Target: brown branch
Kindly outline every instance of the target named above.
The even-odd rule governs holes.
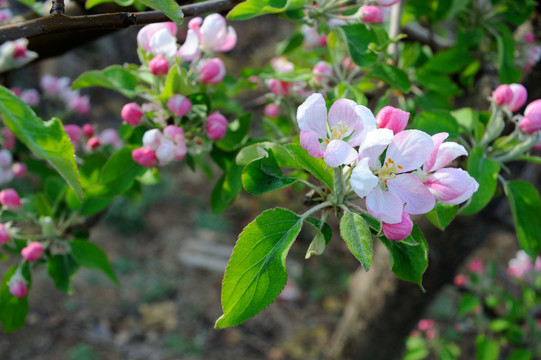
[[[0,27],[0,44],[6,41],[15,40],[22,37],[27,38],[58,33],[95,30],[110,30],[126,28],[131,26],[144,25],[152,23],[170,21],[170,19],[160,11],[135,12],[133,13],[123,12],[93,15],[77,16],[68,16],[61,14],[54,14],[50,16],[15,24]],[[217,12],[229,10],[239,3],[239,0],[213,0],[205,2],[182,6],[180,6],[185,16],[196,16],[211,12]]]

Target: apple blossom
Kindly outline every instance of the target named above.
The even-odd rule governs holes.
[[[167,106],[170,111],[177,117],[181,117],[187,114],[192,108],[192,104],[190,100],[186,97],[182,95],[178,94],[174,94],[168,99]]]
[[[2,129],[1,133],[3,137],[2,145],[4,149],[10,150],[14,148],[16,139],[14,134],[6,127]]]
[[[316,83],[319,84],[327,83],[333,75],[333,71],[329,63],[328,63],[324,61],[320,61],[314,66],[312,71],[315,76],[313,78]]]
[[[31,243],[27,246],[21,250],[21,254],[24,259],[30,262],[34,262],[38,260],[42,257],[44,250],[43,246],[40,242],[36,242],[36,241]]]
[[[274,103],[270,103],[265,106],[264,111],[265,116],[269,117],[274,118],[278,117],[280,112],[279,106]]]
[[[66,124],[68,125],[64,125],[64,129],[74,146],[76,146],[79,141],[81,140],[82,136],[82,131],[81,127],[75,124]]]
[[[5,149],[1,149],[3,150],[0,150],[0,167],[5,168],[6,168],[12,165],[13,159],[11,152]]]
[[[510,102],[506,103],[506,108],[513,112],[521,108],[525,103],[527,99],[527,91],[525,87],[523,85],[519,84],[511,84],[509,85],[513,93],[513,97]]]
[[[384,222],[382,224],[382,228],[385,236],[388,240],[399,241],[406,238],[411,234],[413,227],[413,222],[411,218],[408,213],[404,211],[402,214],[402,219],[399,223],[391,224]]]
[[[100,141],[98,137],[95,136],[90,138],[87,141],[87,145],[88,149],[92,150],[96,150],[100,145]]]
[[[129,124],[135,126],[139,125],[140,121],[144,114],[141,108],[137,103],[133,102],[124,105],[121,111],[121,116],[124,121]]]
[[[1,9],[0,10],[0,22],[7,20],[13,17],[13,13],[12,13],[11,9],[7,8],[3,8]]]
[[[532,32],[528,32],[523,35],[523,41],[529,44],[533,43],[535,41],[535,37],[533,33]]]
[[[380,24],[383,20],[383,12],[381,8],[377,6],[373,6],[369,5],[370,6],[365,6],[362,8],[360,10],[361,21],[365,23]]]
[[[23,38],[12,41],[6,41],[0,45],[0,71],[5,71],[20,67],[32,61],[38,57],[37,53],[27,49],[28,41],[26,38]]]
[[[4,225],[5,224],[0,223],[0,244],[5,244],[9,241],[11,237],[9,229]]]
[[[523,250],[519,250],[516,254],[514,258],[509,260],[508,267],[507,271],[509,275],[519,278],[522,278],[527,273],[534,269],[534,264],[532,264],[531,260],[528,254]]]
[[[208,60],[203,63],[199,70],[198,76],[203,84],[218,84],[223,81],[226,74],[225,63],[219,58],[213,58]]]
[[[153,74],[157,76],[162,76],[167,75],[167,74],[169,70],[169,63],[165,57],[159,55],[155,57],[149,62],[149,68],[152,74]]]
[[[11,210],[14,209],[18,208],[21,206],[21,202],[20,198],[18,194],[14,189],[10,188],[0,191],[0,204],[1,204]]]
[[[82,128],[83,134],[87,137],[91,137],[94,135],[95,131],[93,125],[89,123],[87,123],[82,126]]]
[[[183,129],[178,126],[174,125],[168,125],[168,126],[164,128],[163,133],[164,136],[169,138],[174,141],[184,141],[185,135]]]
[[[492,97],[498,106],[499,105],[509,104],[513,99],[514,94],[509,85],[505,84],[502,84],[497,87],[492,94]]]
[[[396,134],[404,130],[407,125],[409,118],[409,113],[400,109],[390,106],[386,106],[380,110],[376,116],[376,122],[379,128],[386,128],[392,130],[394,134]]]
[[[74,92],[71,98],[69,99],[68,104],[68,108],[80,114],[84,115],[89,113],[90,111],[90,101],[88,96],[86,95],[81,95],[77,92]]]
[[[19,162],[12,164],[12,171],[15,177],[21,178],[25,176],[27,171],[27,166],[23,163]]]
[[[7,286],[8,285],[10,293],[14,296],[18,298],[23,298],[27,295],[28,291],[27,283],[22,275],[19,270],[11,277],[11,278],[8,282]]]
[[[35,106],[39,105],[40,100],[40,96],[37,90],[35,89],[25,89],[20,95],[20,97],[22,101],[31,106]]]
[[[206,131],[207,135],[211,140],[216,141],[221,139],[225,136],[227,129],[227,124],[228,126],[227,120],[224,116],[219,113],[214,113],[209,115],[206,122]]]
[[[117,129],[111,128],[107,128],[102,131],[99,135],[99,143],[102,145],[110,145],[117,149],[121,148],[123,145],[123,143],[119,136],[118,131]]]
[[[172,56],[176,53],[177,49],[176,35],[177,31],[177,25],[173,22],[164,22],[162,23],[158,23],[146,25],[138,32],[137,39],[138,45],[144,50],[156,55],[160,55],[168,57]]]
[[[541,130],[541,114],[539,113],[532,113],[532,114],[522,117],[518,124],[521,131],[526,134],[532,134],[540,130]]]
[[[132,158],[135,162],[144,167],[152,167],[156,164],[157,160],[156,154],[153,149],[151,149],[147,147],[142,147],[140,148],[134,149],[132,152]]]

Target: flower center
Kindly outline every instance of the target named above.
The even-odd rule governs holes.
[[[341,121],[337,123],[337,125],[332,127],[331,130],[331,138],[334,140],[342,140],[347,132],[348,130],[348,126],[342,122]]]
[[[384,165],[377,173],[380,183],[383,182],[387,187],[387,182],[389,179],[393,179],[397,177],[396,176],[397,171],[403,169],[402,165],[397,164],[390,158],[388,158]]]

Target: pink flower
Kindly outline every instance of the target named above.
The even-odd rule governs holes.
[[[518,124],[521,131],[526,134],[532,134],[540,130],[541,130],[541,113],[532,113],[532,114],[522,117]]]
[[[333,75],[333,71],[331,67],[328,63],[324,61],[319,61],[314,67],[312,71],[315,76],[314,77],[314,81],[318,84],[328,83],[330,79]]]
[[[123,143],[119,136],[118,131],[117,129],[111,128],[107,128],[102,131],[99,136],[99,143],[102,145],[110,145],[117,149],[121,148],[123,145]]]
[[[27,49],[28,41],[25,37],[14,41],[6,41],[0,45],[0,59],[2,59],[1,70],[4,71],[10,70],[21,66],[28,63],[37,58],[38,54],[34,52]]]
[[[206,126],[206,131],[207,135],[211,140],[216,141],[220,140],[225,136],[227,129],[228,124],[227,120],[224,116],[219,113],[214,113],[209,115],[207,119]]]
[[[224,77],[225,77],[226,73],[225,65],[221,59],[217,58],[213,58],[204,62],[200,69],[198,74],[199,78],[203,84],[217,84],[223,81]]]
[[[492,96],[497,105],[502,105],[511,103],[512,100],[514,95],[512,90],[510,86],[506,84],[502,84],[497,87],[492,94]]]
[[[230,25],[228,28],[224,17],[219,14],[211,14],[203,20],[199,17],[193,18],[189,23],[189,28],[185,42],[176,53],[183,61],[192,61],[199,55],[201,51],[226,52],[231,50],[236,45],[237,37],[235,30]]]
[[[378,129],[370,132],[366,135],[366,139],[360,146],[360,160],[352,172],[350,180],[351,187],[360,198],[366,197],[366,205],[368,212],[378,219],[389,224],[396,224],[403,221],[403,210],[409,214],[423,214],[431,210],[435,204],[434,197],[418,177],[409,172],[419,169],[428,157],[433,146],[433,141],[429,135],[419,130],[405,130],[393,136],[391,131],[387,129]],[[382,165],[379,161],[379,157],[387,147],[386,156]]]
[[[531,261],[527,253],[523,250],[519,250],[513,259],[509,260],[508,267],[507,271],[509,275],[519,278],[522,278],[527,273],[534,269],[534,265]]]
[[[124,121],[129,124],[135,126],[139,125],[140,121],[143,116],[143,112],[141,108],[137,103],[133,102],[124,105],[121,111],[121,116]]]
[[[64,129],[74,146],[76,146],[79,141],[81,140],[82,136],[82,131],[81,127],[75,124],[66,124],[68,125],[64,125]]]
[[[94,137],[89,138],[87,141],[87,147],[91,150],[95,150],[100,146],[100,142],[99,138],[94,136]]]
[[[0,150],[0,168],[6,168],[12,165],[13,159],[12,155],[10,151],[5,149],[1,149],[3,150]]]
[[[20,97],[22,101],[31,106],[35,106],[39,105],[40,100],[40,96],[37,90],[35,89],[25,89],[20,95]]]
[[[338,99],[331,107],[327,117],[327,110],[324,98],[321,94],[316,93],[309,96],[297,109],[297,120],[300,130],[300,144],[312,156],[318,158],[324,158],[326,164],[332,167],[337,167],[344,164],[349,164],[357,160],[358,155],[354,147],[360,144],[365,131],[370,127],[375,128],[375,120],[370,110],[365,107],[347,99]],[[331,130],[327,133],[327,126]]]
[[[80,114],[84,115],[89,113],[90,111],[90,104],[89,97],[85,95],[83,96],[77,93],[76,92],[69,101],[68,106],[70,109]]]
[[[135,162],[144,167],[152,167],[156,164],[157,160],[157,158],[156,153],[151,149],[146,147],[142,147],[132,151],[132,158]]]
[[[275,118],[279,116],[280,111],[279,106],[273,103],[270,103],[265,106],[264,111],[265,116],[273,118]]]
[[[91,124],[87,123],[85,124],[84,124],[82,128],[83,134],[87,137],[91,137],[93,136],[95,132],[94,128]]]
[[[469,265],[469,267],[470,271],[471,271],[478,274],[484,274],[485,272],[485,267],[482,260],[479,258],[475,258]]]
[[[418,322],[418,326],[417,326],[420,331],[426,331],[434,328],[435,323],[433,320],[429,319],[422,319]]]
[[[531,32],[529,32],[523,35],[523,41],[529,44],[533,43],[535,41],[535,37],[533,33]]]
[[[513,84],[509,85],[513,93],[513,97],[511,101],[510,102],[506,104],[506,108],[513,112],[521,108],[525,103],[527,99],[527,91],[525,87],[523,85],[519,84]]]
[[[179,94],[173,94],[168,100],[167,105],[169,110],[177,117],[181,117],[187,114],[192,108],[192,104],[190,100],[184,96]]]
[[[266,83],[269,88],[275,95],[287,97],[289,94],[291,87],[292,89],[293,84],[292,82],[288,82],[276,79],[269,79],[265,81],[267,82]]]
[[[175,142],[184,141],[185,135],[183,129],[175,125],[169,125],[164,128],[163,134],[164,136],[169,138]]]
[[[15,140],[15,135],[6,127],[4,128],[3,128],[1,132],[3,136],[3,144],[4,149],[10,150],[14,148],[16,139]]]
[[[406,238],[411,234],[413,227],[413,222],[411,218],[408,213],[404,211],[402,214],[402,219],[399,223],[391,224],[384,222],[382,224],[383,231],[385,236],[388,240],[399,241]]]
[[[157,76],[162,76],[167,75],[167,74],[169,70],[169,63],[165,57],[157,55],[159,56],[154,57],[149,63],[149,68],[152,74],[156,75]]]
[[[164,22],[162,23],[158,23],[146,25],[138,32],[137,39],[138,45],[144,50],[156,55],[160,55],[168,57],[173,56],[177,50],[176,33],[177,35],[177,25],[173,22]]]
[[[21,206],[21,202],[20,198],[18,194],[14,189],[10,188],[0,191],[0,203],[4,206],[5,206],[10,210],[18,208]]]
[[[145,147],[155,151],[160,146],[163,136],[163,134],[157,129],[152,129],[147,131],[144,133],[142,141],[144,146]]]
[[[42,257],[44,250],[44,249],[43,245],[39,242],[33,242],[21,250],[21,255],[22,253],[23,258],[30,262],[33,262],[38,260]]]
[[[0,10],[0,22],[7,20],[13,17],[13,13],[12,13],[11,9],[7,8],[3,8],[1,9]]]
[[[537,100],[531,102],[526,108],[524,112],[524,115],[527,116],[535,114],[541,114],[541,99],[537,99]]]
[[[12,169],[13,173],[15,177],[21,178],[25,176],[27,171],[27,167],[24,163],[18,162],[13,164]]]
[[[464,286],[467,282],[467,278],[463,275],[459,275],[461,274],[457,275],[456,275],[453,281],[454,285],[460,287]]]
[[[44,92],[49,95],[52,95],[56,93],[59,89],[59,79],[56,77],[49,74],[45,74],[41,79],[40,82],[40,86],[43,91]]]
[[[376,118],[376,122],[379,128],[386,128],[392,130],[395,135],[400,132],[404,130],[407,125],[409,118],[409,112],[404,111],[400,109],[390,106],[386,106],[378,112]]]
[[[377,6],[372,6],[368,5],[370,6],[365,6],[360,10],[361,20],[365,23],[380,24],[383,20],[383,12],[381,8]]]
[[[9,290],[12,295],[18,298],[23,298],[27,295],[28,291],[27,283],[26,282],[19,270],[18,270],[11,278],[8,283]]]
[[[4,225],[5,224],[0,223],[0,244],[5,244],[9,241],[11,237],[9,229]]]

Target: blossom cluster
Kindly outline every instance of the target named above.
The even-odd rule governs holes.
[[[405,130],[410,113],[388,106],[382,109],[376,116],[366,107],[347,99],[340,99],[334,102],[327,115],[326,103],[322,95],[317,93],[310,96],[297,109],[297,120],[300,130],[300,144],[312,157],[323,158],[328,166],[336,168],[346,165],[351,169],[349,184],[354,192],[361,198],[365,198],[368,212],[383,223],[383,232],[389,240],[401,240],[411,233],[413,225],[410,215],[424,214],[433,209],[436,200],[446,204],[456,205],[468,200],[478,188],[478,183],[464,170],[447,166],[458,157],[467,155],[466,149],[460,144],[443,141],[448,137],[448,133],[439,133],[431,136],[419,130]]]

